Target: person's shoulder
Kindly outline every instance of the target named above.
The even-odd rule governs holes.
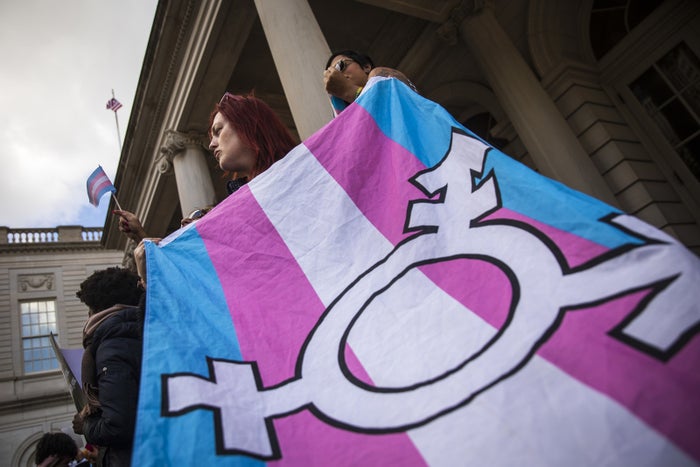
[[[128,306],[115,312],[103,321],[99,326],[95,332],[95,342],[112,336],[133,334],[138,335],[138,330],[141,328],[143,320],[143,313],[140,307],[136,306]]]
[[[119,323],[135,321],[140,321],[142,313],[140,306],[125,306],[125,307],[115,312],[107,318],[104,321],[100,327],[105,326],[109,327],[115,325]]]
[[[124,321],[133,321],[141,319],[142,310],[140,306],[128,306],[118,312]]]
[[[412,90],[417,92],[415,85],[409,80],[407,76],[400,71],[392,68],[384,67],[376,67],[371,70],[369,74],[369,78],[377,76],[382,77],[395,78],[409,86]]]

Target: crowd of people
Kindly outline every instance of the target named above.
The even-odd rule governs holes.
[[[84,408],[73,417],[73,429],[91,445],[100,448],[87,452],[87,459],[106,467],[130,465],[136,419],[141,363],[142,341],[145,311],[146,265],[145,240],[159,242],[159,238],[150,238],[138,217],[130,211],[117,210],[113,213],[119,217],[119,229],[138,245],[134,250],[137,273],[121,268],[108,268],[94,273],[82,283],[76,295],[88,308],[88,317],[83,330],[82,386],[88,401]],[[291,134],[274,112],[265,102],[253,96],[236,95],[226,92],[211,113],[209,121],[210,150],[222,170],[230,176],[226,188],[230,195],[264,172],[289,152],[296,144]],[[375,66],[369,57],[349,50],[332,53],[323,74],[324,84],[337,114],[357,99],[371,76],[392,76],[414,87],[405,76],[396,70]],[[36,465],[65,465],[86,458],[71,439],[72,446],[62,437],[65,447],[60,449],[37,449]],[[182,227],[203,217],[214,206],[203,206],[181,220]],[[53,443],[56,434],[49,434]]]

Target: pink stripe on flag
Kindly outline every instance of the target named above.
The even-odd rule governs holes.
[[[111,182],[108,178],[104,177],[99,179],[95,181],[91,188],[92,199],[96,199],[100,192],[105,188],[110,186]]]
[[[408,200],[423,198],[423,193],[407,181],[426,166],[402,146],[385,136],[366,110],[359,105],[348,107],[343,113],[343,119],[336,119],[324,128],[324,132],[318,132],[305,141],[305,145],[346,192],[369,220],[394,246],[409,235],[403,233]],[[338,157],[335,147],[341,140],[345,154],[356,154],[352,159],[352,166],[347,166],[351,161],[344,157]],[[359,135],[348,139],[348,134]]]
[[[667,436],[700,460],[700,445],[697,441],[697,418],[700,413],[700,373],[696,370],[700,341],[697,336],[666,364],[617,340],[606,333],[633,310],[643,293],[615,300],[594,308],[567,313],[562,325],[537,353],[579,381],[603,393],[627,408],[651,426]],[[386,137],[362,107],[351,106],[343,112],[343,121],[333,121],[321,135],[312,136],[304,143],[349,195],[364,214],[388,240],[396,244],[407,236],[402,232],[408,201],[425,197],[406,181],[425,167],[417,158]],[[480,297],[477,292],[460,290],[459,284],[450,283],[455,274],[449,270],[465,265],[443,263],[441,268],[420,268],[436,284],[495,327],[502,325],[510,297],[507,282],[495,275],[495,289],[502,287],[503,294],[492,293],[492,299]],[[580,265],[605,252],[606,248],[582,238],[538,222],[507,209],[502,209],[490,218],[511,218],[530,224],[546,234],[562,251],[570,266]],[[334,150],[334,143],[343,140],[344,150],[358,154],[351,168]],[[473,261],[474,277],[489,273],[484,264]],[[355,138],[346,138],[349,133],[363,136]],[[489,290],[494,291],[494,283],[490,283]],[[678,383],[681,377],[690,379]]]
[[[387,137],[376,124],[371,115],[361,106],[350,106],[343,113],[343,121],[335,120],[325,128],[324,132],[311,137],[304,143],[331,175],[342,187],[372,224],[394,245],[408,237],[403,231],[409,200],[424,199],[425,195],[407,180],[426,168],[424,164],[402,146]],[[478,306],[483,310],[488,310],[483,318],[495,327],[499,327],[505,320],[511,300],[511,294],[506,276],[486,261],[469,261],[469,267],[465,267],[466,260],[443,262],[437,267],[421,266],[421,270],[439,286],[469,309]],[[346,152],[358,154],[353,159],[353,166],[348,168],[346,159],[338,157],[334,147],[340,139]],[[361,137],[347,139],[350,130]],[[503,292],[493,293],[494,288]],[[473,284],[468,289],[464,284]]]
[[[316,295],[313,289],[286,246],[247,187],[243,187],[225,202],[236,206],[225,212],[246,212],[245,222],[237,216],[221,216],[222,211],[216,209],[207,214],[206,222],[198,223],[197,229],[204,240],[208,252],[222,284],[244,359],[258,362],[263,383],[267,386],[276,385],[294,376],[296,358],[306,337],[325,308]],[[237,242],[213,243],[211,239],[233,239]]]
[[[247,186],[225,201],[236,207],[225,211],[215,209],[197,227],[222,284],[244,360],[257,362],[264,387],[272,386],[293,377],[295,373],[296,358],[304,342],[325,308],[289,250],[253,196]],[[357,464],[367,460],[376,465],[386,465],[398,458],[403,465],[423,465],[424,461],[405,434],[369,435],[349,432],[320,421],[307,411],[303,411],[274,421],[283,456],[276,464],[341,465],[345,462]],[[231,212],[245,212],[245,219],[230,215]],[[210,239],[233,239],[237,241],[217,243]],[[352,365],[355,371],[361,371],[356,363]]]
[[[668,362],[663,362],[631,347],[608,335],[609,331],[619,324],[649,292],[641,291],[606,303],[596,307],[568,312],[560,328],[540,350],[538,354],[584,383],[608,395],[676,442],[687,451],[700,459],[700,446],[697,442],[698,433],[694,429],[700,409],[700,374],[696,369],[696,356],[700,354],[700,339],[695,338],[680,352]],[[606,252],[606,248],[572,234],[538,222],[507,209],[501,209],[488,219],[512,219],[524,222],[536,227],[544,233],[561,249],[571,266],[580,265]],[[585,352],[587,358],[581,358],[580,352]],[[679,385],[679,377],[685,379]]]
[[[605,247],[578,236],[543,223],[506,208],[502,208],[488,216],[485,220],[505,219],[514,220],[533,226],[551,239],[562,252],[565,258],[567,258],[569,267],[574,267],[582,265],[609,250]]]
[[[279,439],[284,458],[269,465],[290,466],[422,466],[427,465],[405,434],[376,434],[370,435],[345,431],[326,424],[306,410],[293,416],[275,420],[274,424],[280,434],[285,433],[284,439]],[[314,456],[309,455],[313,452]]]
[[[372,466],[378,465],[423,466],[427,464],[405,434],[376,434],[370,435],[343,430],[328,425],[306,410],[292,417],[286,417],[273,421],[279,433],[285,433],[284,441],[280,439],[281,449],[285,457],[274,465],[293,465],[297,466],[310,464],[323,466],[360,465]],[[369,384],[373,383],[350,348],[346,346],[345,354],[349,368],[355,377]],[[309,452],[317,449],[318,444],[323,446],[310,463]],[[357,449],[360,445],[364,449]]]
[[[700,460],[700,446],[697,429],[700,410],[700,373],[697,369],[697,357],[700,353],[700,340],[696,337],[667,362],[660,361],[608,335],[609,331],[620,323],[647,293],[643,291],[626,296],[596,307],[567,312],[560,329],[538,350],[538,354],[584,383],[613,398],[647,423],[671,439],[687,452]],[[585,358],[580,357],[585,352]]]

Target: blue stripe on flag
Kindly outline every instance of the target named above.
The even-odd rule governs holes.
[[[487,156],[485,173],[492,169],[496,174],[504,207],[543,223],[574,234],[609,248],[615,248],[627,244],[641,244],[640,240],[602,222],[590,223],[603,217],[620,211],[594,198],[569,188],[562,184],[536,173],[524,165],[494,149]],[[384,79],[376,83],[360,96],[356,102],[372,115],[382,132],[412,153],[427,167],[432,167],[440,161],[449,150],[452,127],[463,129],[469,134],[481,139],[454,119],[444,108],[420,96],[396,79]],[[383,99],[391,99],[391,105],[384,105]],[[382,100],[374,97],[376,93],[383,93]],[[415,134],[420,134],[421,138],[414,138]]]
[[[147,247],[148,281],[139,408],[135,438],[133,465],[146,466],[165,466],[173,459],[199,459],[202,465],[260,466],[265,464],[247,457],[235,456],[215,457],[215,435],[213,430],[197,432],[194,427],[213,426],[211,410],[197,410],[175,417],[161,417],[161,375],[181,372],[185,370],[209,378],[206,356],[224,359],[241,360],[241,351],[222,288],[202,240],[194,225],[162,248],[150,243]],[[191,282],[194,276],[200,279],[195,283]],[[176,341],[177,346],[167,345]]]

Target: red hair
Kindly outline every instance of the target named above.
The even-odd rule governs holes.
[[[209,119],[209,134],[211,138],[211,131],[215,114],[220,113],[233,128],[242,142],[254,150],[256,157],[256,164],[249,176],[251,179],[268,169],[272,164],[286,155],[296,144],[291,134],[271,108],[263,101],[253,96],[234,95],[227,92],[216,106]]]

